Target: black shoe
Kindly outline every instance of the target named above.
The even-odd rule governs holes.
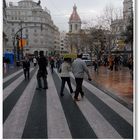
[[[73,94],[75,92],[73,91],[69,93]]]
[[[81,94],[82,99],[84,96],[84,94]]]
[[[62,97],[65,95],[62,93],[59,95]]]
[[[36,88],[36,90],[41,90],[41,88]]]
[[[48,87],[44,87],[43,89],[48,89]]]

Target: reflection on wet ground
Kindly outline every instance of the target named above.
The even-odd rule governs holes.
[[[122,67],[121,70],[116,71],[114,70],[115,71],[110,71],[107,67],[101,66],[100,65],[99,71],[98,73],[94,71],[94,67],[89,67],[90,71],[91,74],[94,81],[99,85],[100,85],[110,92],[122,98],[128,102],[129,103],[133,103],[133,80],[131,78],[129,70],[127,67]]]

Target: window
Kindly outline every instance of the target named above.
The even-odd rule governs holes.
[[[39,41],[36,39],[33,41],[36,43]]]
[[[72,31],[72,25],[70,25],[70,31]]]
[[[28,39],[28,34],[26,34],[26,39]]]
[[[75,30],[77,30],[77,24],[75,24]]]
[[[26,29],[26,32],[28,32],[28,29]]]
[[[13,27],[12,30],[13,33],[15,31]]]
[[[34,28],[34,32],[37,32],[36,28],[35,30]]]

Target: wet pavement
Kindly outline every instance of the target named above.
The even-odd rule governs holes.
[[[99,88],[100,87],[101,87],[107,91],[112,93],[112,94],[116,95],[127,102],[128,103],[133,104],[133,81],[130,75],[129,69],[126,67],[122,67],[121,70],[115,71],[116,70],[111,71],[107,68],[109,67],[100,66],[98,72],[98,73],[94,71],[94,67],[89,67],[91,75],[92,75],[93,83],[97,84]]]

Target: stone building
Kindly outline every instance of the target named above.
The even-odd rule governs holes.
[[[68,45],[68,36],[65,31],[64,31],[60,33],[60,53],[62,54],[70,52]]]
[[[9,27],[8,29],[7,19],[6,8],[7,7],[6,4],[5,0],[3,0],[3,53],[6,52],[7,44],[8,39],[7,35]]]
[[[16,53],[17,42],[16,35],[19,35],[19,38],[21,38],[21,33],[22,35],[22,39],[24,39],[26,43],[24,44],[26,44],[23,48],[23,52],[25,56],[26,53],[31,54],[39,55],[38,54],[39,51],[44,51],[44,54],[47,55],[52,49],[53,51],[56,46],[55,41],[57,37],[55,36],[59,36],[59,32],[58,28],[54,25],[53,21],[52,21],[50,13],[46,8],[44,9],[43,10],[39,3],[37,3],[32,0],[20,0],[17,5],[13,5],[13,4],[14,3],[10,2],[8,7],[6,8],[8,23],[10,27],[10,30],[8,36],[9,39],[6,50],[9,51],[14,51],[14,49]],[[22,30],[19,29],[23,28],[22,29]],[[15,45],[15,49],[14,47]]]
[[[123,49],[127,50],[127,51],[131,49],[131,48],[130,44],[125,44],[124,41],[124,36],[122,36],[123,31],[125,31],[126,27],[130,22],[130,20],[128,20],[132,17],[133,9],[133,4],[132,0],[124,0],[123,3],[123,18],[121,19],[117,19],[112,21],[111,26],[111,28],[113,36],[112,44],[114,47],[114,49],[121,50],[125,50]]]
[[[133,17],[132,16],[133,10],[133,4],[132,0],[124,0],[123,3],[123,17],[124,23],[126,26],[129,22],[129,18]]]

